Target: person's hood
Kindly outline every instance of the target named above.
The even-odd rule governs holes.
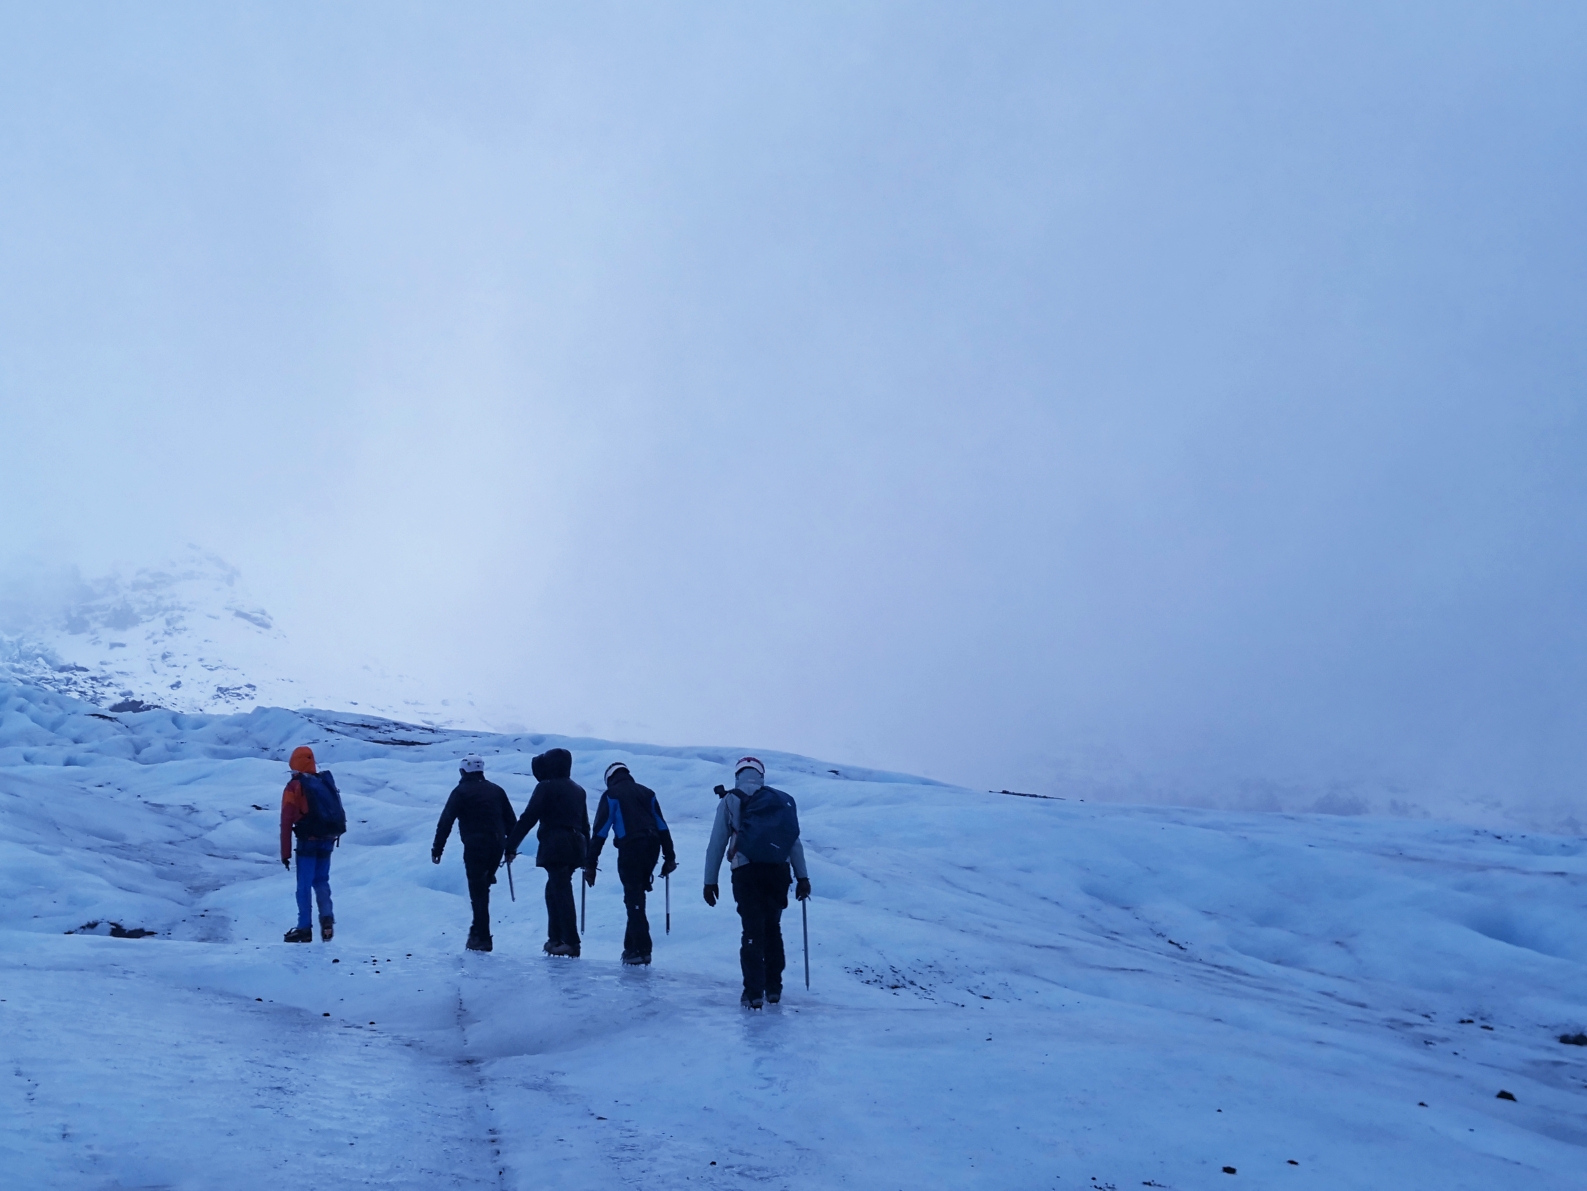
[[[610,790],[619,785],[635,783],[635,779],[629,770],[625,767],[613,772],[606,780],[606,788]]]
[[[290,757],[289,766],[292,772],[299,773],[313,774],[317,772],[317,768],[315,758],[311,748],[307,746],[298,746],[292,753]]]
[[[745,794],[753,794],[764,786],[764,779],[761,773],[755,769],[746,767],[738,772],[735,778],[735,788]]]
[[[460,771],[460,779],[465,782],[476,781],[485,781],[485,775],[479,771]]]
[[[572,757],[568,750],[561,748],[555,748],[536,757],[532,763],[532,771],[539,780],[565,779],[571,777]]]

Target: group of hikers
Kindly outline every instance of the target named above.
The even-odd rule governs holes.
[[[573,887],[575,871],[593,888],[608,833],[614,841],[627,921],[621,959],[627,965],[649,965],[653,946],[645,905],[660,861],[664,880],[678,868],[673,840],[654,791],[639,783],[623,761],[609,765],[592,829],[585,789],[572,779],[572,754],[556,747],[533,758],[532,771],[537,783],[523,814],[517,816],[504,789],[485,778],[483,759],[473,753],[461,759],[459,780],[442,809],[431,850],[431,861],[438,865],[455,824],[461,841],[472,917],[466,948],[491,952],[490,892],[502,864],[510,866],[529,833],[537,829],[536,866],[545,870],[548,926],[544,950],[548,956],[577,958],[582,950]],[[792,797],[765,784],[765,765],[748,755],[735,762],[733,788],[714,787],[719,800],[705,857],[703,898],[709,907],[718,904],[721,860],[728,858],[733,895],[741,920],[742,1005],[753,1010],[781,1000],[785,955],[780,923],[791,885],[801,902],[812,893]],[[312,750],[305,745],[292,751],[281,813],[281,860],[289,870],[296,837],[298,925],[283,936],[286,942],[313,942],[313,904],[318,901],[321,940],[331,940],[335,927],[328,872],[333,850],[347,826],[334,776],[318,769]]]

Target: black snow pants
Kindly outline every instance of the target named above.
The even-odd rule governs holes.
[[[660,852],[660,839],[654,836],[642,836],[618,842],[618,874],[623,890],[623,901],[628,914],[624,940],[624,953],[650,956],[653,946],[646,914],[646,897]]]
[[[580,943],[572,882],[576,869],[572,866],[547,866],[545,894],[548,916],[548,942],[555,944],[566,944],[578,951]]]
[[[494,845],[484,844],[471,847],[465,844],[464,863],[473,915],[470,934],[487,938],[491,935],[489,909],[490,887],[495,881],[495,874],[503,855],[503,845],[499,843]]]
[[[741,962],[745,992],[753,997],[782,990],[785,955],[780,923],[782,912],[788,905],[788,892],[793,879],[788,863],[762,863],[752,862],[731,870],[733,895],[742,921]]]

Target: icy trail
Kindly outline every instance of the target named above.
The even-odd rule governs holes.
[[[1144,809],[995,796],[780,756],[767,757],[773,781],[798,797],[812,871],[813,991],[797,980],[798,911],[784,918],[792,963],[784,1006],[753,1017],[736,1008],[736,915],[699,901],[700,859],[728,752],[428,731],[346,716],[266,710],[230,717],[103,713],[63,696],[0,685],[0,891],[9,910],[0,958],[0,1049],[5,1061],[0,1163],[15,1187],[769,1187],[1576,1188],[1587,1141],[1587,1049],[1560,1045],[1557,1034],[1587,1027],[1587,850],[1576,838],[1503,836],[1437,824]],[[476,749],[520,809],[532,787],[528,758],[556,742],[571,747],[585,788],[618,756],[659,793],[680,847],[672,936],[663,936],[657,882],[655,967],[635,972],[617,964],[623,916],[610,855],[590,899],[584,959],[545,960],[540,878],[527,861],[517,866],[518,902],[497,887],[494,955],[463,955],[468,911],[456,841],[439,868],[428,863],[428,840],[462,753]],[[333,944],[286,946],[294,884],[274,856],[286,751],[307,742],[341,783],[353,826],[333,865],[339,931]],[[159,931],[143,940],[63,933],[94,921]]]

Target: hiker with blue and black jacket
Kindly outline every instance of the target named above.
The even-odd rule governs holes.
[[[787,908],[789,886],[797,880],[796,897],[802,901],[812,894],[799,831],[796,806],[790,795],[764,784],[765,765],[756,757],[743,757],[735,764],[735,788],[716,787],[719,801],[706,856],[704,898],[708,906],[716,906],[719,896],[719,872],[724,853],[729,861],[733,893],[742,925],[740,956],[743,979],[742,1006],[760,1010],[765,1002],[778,1003],[781,997],[785,955],[780,923],[783,910]]]
[[[286,943],[313,942],[312,913],[314,898],[318,900],[322,941],[330,941],[334,934],[334,917],[329,878],[331,855],[346,827],[346,817],[332,773],[318,770],[311,748],[299,745],[288,760],[291,777],[283,792],[280,826],[280,844],[282,864],[290,871],[293,840],[296,836],[298,925],[283,936]]]
[[[605,770],[606,789],[598,809],[592,831],[591,849],[584,866],[584,879],[589,887],[595,884],[599,857],[609,830],[618,851],[617,869],[627,915],[622,962],[631,965],[647,965],[651,962],[652,942],[646,911],[646,893],[651,890],[657,857],[664,858],[661,873],[664,878],[678,867],[672,838],[654,791],[636,782],[626,764],[616,761]]]

